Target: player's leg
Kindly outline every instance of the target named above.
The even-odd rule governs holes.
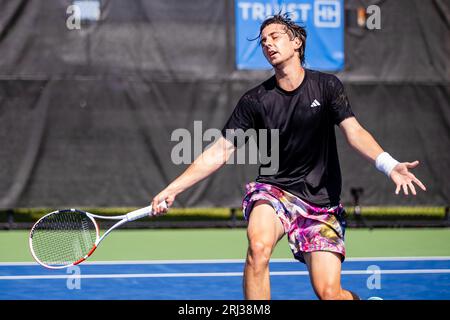
[[[269,260],[276,244],[284,236],[284,229],[282,224],[270,202],[266,200],[257,200],[253,207],[249,218],[249,222],[247,230],[248,244],[248,248],[244,273],[244,294],[246,299],[259,299],[266,300],[270,299]]]
[[[358,296],[352,292],[346,290],[341,287],[341,255],[335,252],[323,251],[317,251],[302,254],[308,267],[311,283],[318,298],[322,300],[359,300]]]

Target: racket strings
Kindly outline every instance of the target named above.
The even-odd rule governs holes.
[[[32,247],[37,258],[43,263],[47,265],[66,265],[71,264],[85,257],[95,244],[96,238],[96,227],[94,223],[85,213],[76,211],[62,211],[50,215],[42,219],[34,228],[32,232]]]

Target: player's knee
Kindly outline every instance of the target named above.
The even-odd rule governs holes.
[[[319,299],[322,300],[338,300],[340,299],[341,291],[340,287],[338,287],[334,285],[325,284],[316,289],[316,293]]]
[[[272,249],[271,245],[263,241],[259,240],[250,240],[249,245],[247,258],[247,262],[251,267],[258,268],[263,268],[267,266],[269,262],[271,254]]]

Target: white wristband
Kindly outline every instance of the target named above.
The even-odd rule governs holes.
[[[377,157],[375,162],[376,168],[380,171],[384,173],[389,177],[390,174],[392,170],[399,162],[390,156],[388,152],[383,152]]]

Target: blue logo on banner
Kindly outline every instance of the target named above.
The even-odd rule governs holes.
[[[307,34],[306,47],[306,67],[319,70],[334,71],[342,70],[344,66],[344,49],[343,0],[292,0],[288,1],[272,0],[235,0],[236,29],[236,61],[238,69],[270,69],[271,65],[266,60],[259,45],[257,40],[250,41],[258,36],[260,24],[267,18],[280,12],[289,14],[290,18],[296,22],[306,27]]]

